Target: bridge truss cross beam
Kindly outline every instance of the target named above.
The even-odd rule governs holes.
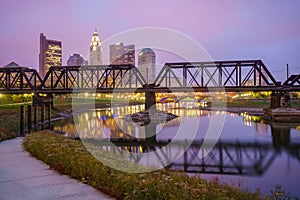
[[[128,64],[126,65],[112,65],[104,66],[106,65],[94,66],[75,66],[53,67],[47,72],[40,88],[42,90],[57,90],[72,91],[73,89],[78,90],[112,90],[117,88],[121,89],[125,88],[128,89],[142,87],[142,85],[146,84],[146,81],[137,68],[132,65]]]
[[[283,86],[300,86],[300,74],[296,74],[298,75],[291,75],[283,84]]]
[[[277,82],[261,60],[248,60],[244,61],[226,61],[204,62],[193,62],[171,63],[166,63],[163,68],[155,79],[155,83],[161,86],[170,87],[197,87],[201,88],[210,87],[244,87],[251,86],[255,87],[270,86],[280,86],[280,82]]]
[[[32,69],[20,67],[15,67],[17,68],[0,68],[0,87],[2,91],[5,91],[9,93],[23,93],[30,92],[34,91],[38,86],[39,88],[42,81],[42,79],[39,75],[35,69]]]

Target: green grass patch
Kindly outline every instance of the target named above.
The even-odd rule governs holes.
[[[16,137],[16,134],[12,132],[5,130],[7,129],[1,128],[0,129],[0,142],[4,141],[5,140],[11,139]]]
[[[5,108],[1,106],[0,107],[0,142],[6,140],[11,139],[16,137],[16,133],[19,129],[19,117],[20,115],[18,107],[11,106],[6,106]]]
[[[45,162],[60,173],[68,175],[92,186],[118,199],[243,199],[247,200],[260,199],[280,199],[279,193],[274,192],[274,196],[264,197],[258,192],[251,192],[247,190],[221,183],[217,178],[213,181],[208,181],[197,176],[189,176],[183,173],[166,170],[159,170],[151,173],[139,174],[131,174],[118,171],[105,166],[88,152],[81,142],[77,140],[72,140],[59,135],[54,134],[48,131],[44,131],[28,135],[25,139],[23,144],[26,150],[39,159]]]

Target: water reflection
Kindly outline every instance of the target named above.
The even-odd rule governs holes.
[[[143,110],[143,105],[109,108],[111,109],[99,109],[74,116],[77,126],[75,126],[71,119],[59,122],[54,125],[54,129],[72,134],[79,134],[81,139],[96,139],[105,142],[101,145],[108,145],[107,141],[113,141],[117,146],[121,146],[131,152],[149,152],[167,145],[177,131],[183,117],[190,118],[197,118],[205,123],[213,115],[228,115],[230,124],[232,119],[241,119],[244,127],[254,127],[253,131],[261,136],[266,137],[271,136],[269,140],[265,141],[258,141],[257,138],[246,138],[244,141],[245,136],[233,136],[233,140],[227,135],[226,128],[219,142],[208,155],[204,158],[199,159],[199,155],[203,155],[206,150],[205,145],[209,147],[209,144],[202,145],[203,134],[201,133],[206,127],[201,125],[199,133],[190,147],[183,156],[171,165],[178,170],[180,165],[182,170],[190,172],[217,173],[257,175],[263,174],[277,154],[283,151],[289,156],[294,157],[299,163],[299,148],[299,143],[291,142],[291,129],[295,129],[298,124],[282,124],[274,123],[268,124],[264,123],[262,118],[258,116],[253,116],[243,113],[240,115],[223,111],[216,111],[212,112],[208,111],[191,109],[170,109],[168,105],[158,104],[158,109],[164,110],[180,116],[182,116],[164,124],[155,124],[151,123],[145,126],[130,122],[122,119],[125,113],[134,113]],[[176,148],[183,149],[180,145],[186,146],[182,137],[182,141],[178,141]]]
[[[300,179],[300,133],[299,124],[292,124],[268,123],[258,116],[252,116],[246,113],[241,114],[229,113],[223,111],[213,112],[195,109],[176,109],[158,104],[157,109],[168,111],[180,117],[168,122],[164,124],[152,124],[148,126],[142,126],[122,120],[123,115],[138,112],[144,109],[143,105],[138,106],[116,107],[109,109],[101,109],[90,112],[79,114],[73,118],[79,122],[77,128],[82,129],[81,138],[94,142],[93,144],[104,150],[124,155],[124,152],[135,153],[128,159],[134,162],[144,164],[154,162],[151,160],[144,159],[140,156],[150,152],[161,151],[156,155],[160,165],[165,166],[169,158],[181,154],[175,162],[167,165],[172,169],[180,170],[192,173],[203,173],[204,176],[210,176],[206,174],[223,174],[230,177],[229,182],[235,177],[241,178],[246,181],[246,186],[254,189],[260,186],[267,193],[274,188],[274,184],[280,184],[287,191],[295,194],[299,194],[297,186]],[[208,143],[203,144],[203,140],[213,115],[226,115],[226,121],[219,141],[208,154],[208,149],[212,146]],[[186,130],[186,138],[182,138],[171,145],[168,146],[169,142],[176,134],[183,118],[199,120],[200,126],[194,142],[186,149],[185,139],[189,137],[189,129]],[[72,118],[58,122],[53,123],[54,129],[72,134],[78,134]]]

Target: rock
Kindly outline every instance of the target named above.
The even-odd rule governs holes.
[[[292,108],[280,108],[272,109],[268,108],[270,109],[264,109],[264,117],[271,121],[280,122],[300,122],[300,111]]]
[[[157,110],[153,113],[149,113],[149,110],[144,110],[146,111],[143,111],[127,115],[126,115],[122,118],[127,121],[140,122],[144,125],[151,123],[149,122],[159,123],[163,123],[171,120],[178,117],[178,116],[173,114],[162,111]]]

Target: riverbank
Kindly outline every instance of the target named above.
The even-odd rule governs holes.
[[[249,115],[262,116],[264,115],[264,111],[263,110],[270,107],[270,102],[253,102],[245,101],[243,102],[237,101],[233,102],[214,102],[214,103],[213,107],[209,106],[210,107],[201,107],[198,109],[202,110],[215,111],[223,111],[241,114],[242,113],[248,113]],[[293,104],[292,102],[291,108],[297,109],[300,110],[300,103],[298,102],[294,102]]]
[[[18,135],[19,130],[20,126],[20,106],[23,105],[25,106],[29,104],[26,102],[27,103],[22,103],[6,105],[2,105],[0,108],[0,142],[6,140],[14,138]],[[64,104],[54,104],[53,108],[51,112],[51,122],[73,117],[72,106],[72,102],[68,102]],[[107,108],[111,107],[111,100],[107,100],[103,102],[95,101],[95,107],[96,109],[101,108]],[[128,104],[133,105],[138,105],[143,104],[143,102],[139,101],[132,101]],[[40,116],[38,113],[37,118],[38,124],[41,124],[40,120],[41,120]],[[119,106],[127,105],[127,104],[123,102],[124,103],[120,102]],[[25,127],[27,126],[27,122],[25,119]],[[44,122],[45,124],[49,121],[45,120]],[[86,102],[82,102],[84,106],[84,104]],[[33,115],[33,111],[32,114]],[[33,120],[33,116],[32,117]]]
[[[165,170],[159,170],[155,172],[142,174],[134,174],[124,173],[105,166],[99,161],[94,158],[84,147],[80,141],[73,140],[45,131],[47,132],[34,133],[27,136],[24,141],[24,147],[32,155],[45,162],[52,168],[63,174],[66,174],[87,184],[91,185],[105,193],[120,199],[247,199],[274,199],[283,193],[278,193],[274,192],[268,197],[263,196],[258,192],[253,192],[221,183],[217,179],[213,181],[207,181],[198,176],[192,177],[182,173]]]
[[[246,108],[240,107],[211,107],[208,107],[204,108],[200,108],[201,110],[214,111],[224,111],[234,113],[238,113],[238,114],[247,112],[249,115],[262,116],[263,116],[263,109],[265,108],[258,108],[244,107]]]

